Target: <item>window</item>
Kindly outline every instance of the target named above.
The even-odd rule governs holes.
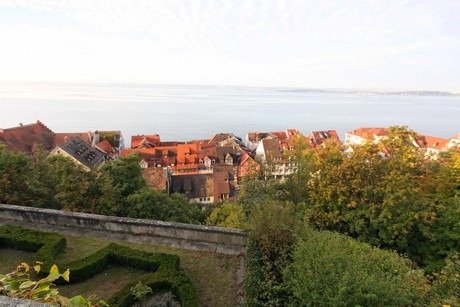
[[[212,159],[212,164],[215,164],[215,159]]]

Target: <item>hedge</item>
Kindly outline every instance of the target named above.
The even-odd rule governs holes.
[[[129,290],[139,282],[150,287],[155,291],[164,290],[170,290],[178,298],[183,306],[198,306],[198,296],[195,288],[189,277],[180,269],[180,260],[179,256],[160,253],[151,253],[111,243],[103,248],[88,256],[66,264],[57,264],[62,269],[69,268],[71,273],[71,283],[82,281],[101,273],[111,264],[116,264],[122,266],[127,266],[151,272],[143,275],[112,296],[108,301],[111,306],[129,306],[136,300]],[[66,240],[64,236],[56,233],[44,232],[33,230],[11,225],[0,226],[0,247],[8,246],[23,250],[36,252],[35,260],[43,262],[41,274],[47,275],[51,266],[55,261],[56,256],[63,251],[66,245]],[[65,283],[62,279],[56,283]]]

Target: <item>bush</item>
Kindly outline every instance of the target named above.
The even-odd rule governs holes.
[[[403,306],[420,304],[429,285],[425,282],[423,270],[415,269],[410,261],[394,252],[381,250],[364,243],[359,242],[344,235],[328,232],[321,232],[311,231],[306,239],[299,243],[293,255],[293,261],[284,272],[285,281],[290,290],[299,301],[298,305],[309,306]]]

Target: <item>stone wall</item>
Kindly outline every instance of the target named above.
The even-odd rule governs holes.
[[[164,245],[189,249],[200,250],[204,250],[228,254],[239,254],[245,252],[247,237],[246,233],[241,230],[226,228],[159,221],[118,217],[45,209],[0,204],[0,219],[7,221],[17,221],[23,224],[33,226],[46,225],[70,229],[75,233],[88,233],[88,230],[107,233],[109,238],[111,234],[126,234],[135,236],[152,238],[151,242],[155,242],[156,239]]]

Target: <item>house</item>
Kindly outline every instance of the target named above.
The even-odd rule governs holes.
[[[427,158],[436,159],[438,158],[441,151],[444,151],[447,146],[450,140],[431,136],[421,135],[419,135],[421,134],[417,135],[417,139],[415,141],[416,146],[423,152]]]
[[[108,158],[108,156],[98,150],[94,148],[88,143],[84,141],[80,138],[76,137],[61,145],[56,146],[49,156],[55,155],[59,155],[67,157],[71,159],[75,163],[83,167],[86,171],[90,171],[94,169],[99,170]]]
[[[134,149],[146,149],[153,148],[159,146],[160,146],[161,140],[160,142],[160,137],[157,133],[152,135],[142,135],[132,136],[131,141],[131,148]]]
[[[341,144],[340,138],[339,138],[337,133],[336,130],[326,130],[322,131],[312,131],[309,136],[308,138],[312,147],[317,147],[321,145],[325,142],[335,142]]]
[[[23,152],[29,155],[34,155],[39,147],[48,152],[53,149],[53,142],[55,133],[40,121],[36,121],[38,122],[26,125],[20,124],[16,127],[5,129],[0,129],[0,142],[5,144],[8,150],[19,152]]]
[[[237,180],[240,181],[245,178],[254,179],[255,179],[259,178],[260,170],[260,165],[252,158],[247,154],[244,154],[240,159],[239,164],[237,170]]]
[[[192,174],[194,175],[186,174],[188,175],[174,176],[171,177],[171,184],[170,191],[174,193],[178,193],[183,194],[188,198],[190,203],[195,203],[199,204],[208,205],[213,204],[215,200],[214,197],[214,182],[212,174]]]
[[[357,145],[362,144],[368,140],[377,143],[381,141],[381,140],[389,135],[389,129],[385,128],[358,128],[360,129],[353,130],[345,133],[345,139],[344,143],[346,146]]]
[[[274,179],[278,179],[283,180],[289,175],[293,174],[295,169],[288,159],[283,157],[283,151],[281,145],[281,141],[278,139],[267,138],[262,140],[256,150],[256,158],[265,166],[264,175],[266,178],[270,177]]]
[[[460,148],[460,133],[457,134],[449,139],[448,140],[447,144],[445,145],[444,150],[448,150],[452,148]]]
[[[213,180],[214,188],[214,202],[217,203],[234,197],[235,196],[234,177],[233,172],[222,169],[222,170],[214,172]]]
[[[259,145],[262,140],[267,138],[283,140],[289,140],[300,134],[300,132],[296,129],[287,129],[287,130],[279,132],[251,132],[247,134],[245,141],[245,145],[249,151],[252,151],[256,149]]]

